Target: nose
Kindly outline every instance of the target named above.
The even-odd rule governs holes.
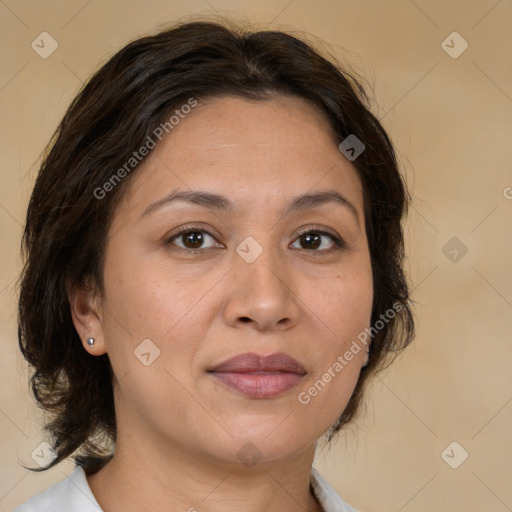
[[[259,331],[278,330],[286,330],[297,324],[300,312],[297,293],[294,289],[296,282],[292,269],[278,249],[271,249],[268,243],[259,255],[252,262],[237,253],[234,257],[232,274],[233,284],[225,311],[228,323],[233,326],[240,324],[245,324]]]

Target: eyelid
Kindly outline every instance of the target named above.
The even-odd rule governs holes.
[[[319,225],[316,225],[312,224],[314,225],[309,225],[302,227],[297,231],[297,235],[299,236],[306,233],[311,232],[317,232],[319,233],[331,235],[332,237],[341,238],[336,232],[327,227]]]

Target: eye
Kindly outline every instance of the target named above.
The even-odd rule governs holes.
[[[175,245],[180,249],[192,253],[200,253],[212,247],[222,247],[220,244],[216,243],[215,238],[207,231],[203,229],[192,227],[194,226],[186,226],[167,240],[165,243],[166,246]],[[208,240],[208,238],[214,242],[207,246],[202,245]],[[182,245],[178,244],[178,240]]]
[[[186,226],[166,240],[165,246],[174,246],[173,249],[181,250],[193,254],[202,253],[209,249],[216,247],[219,248],[225,247],[221,244],[217,243],[214,237],[206,230],[198,227],[190,226]],[[301,249],[310,252],[325,254],[329,254],[341,249],[344,247],[344,242],[336,235],[323,229],[314,229],[310,228],[300,231],[298,239],[290,246],[296,249]],[[211,240],[210,245],[204,245],[209,239]],[[324,240],[328,238],[331,240],[330,244]],[[300,247],[295,246],[299,243]]]
[[[316,252],[324,254],[329,254],[338,250],[344,247],[343,241],[333,233],[320,229],[313,229],[309,228],[309,230],[305,230],[300,233],[298,239],[292,246],[298,243],[302,246],[295,249],[304,249],[310,252]],[[330,247],[325,248],[318,250],[319,247],[325,246],[325,242],[321,239],[326,237],[331,239],[331,243]]]

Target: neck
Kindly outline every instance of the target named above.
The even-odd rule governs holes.
[[[303,452],[285,461],[266,463],[259,462],[250,468],[237,463],[214,460],[196,453],[187,453],[182,446],[159,446],[145,438],[134,439],[120,431],[118,435],[114,457],[104,468],[87,478],[92,491],[104,512],[161,510],[195,512],[199,511],[290,512],[300,510],[306,512],[322,512],[321,507],[309,488],[310,474],[315,448],[314,444]]]

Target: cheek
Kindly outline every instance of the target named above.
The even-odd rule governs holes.
[[[316,288],[307,287],[310,291],[306,300],[311,311],[316,356],[310,377],[300,391],[298,401],[302,406],[320,419],[320,423],[325,425],[333,423],[345,408],[356,386],[368,346],[358,338],[370,325],[373,300],[373,284],[369,259],[362,258],[359,265],[347,266],[346,271],[342,270],[332,275],[330,280],[319,280]]]
[[[108,301],[106,305],[107,313],[117,324],[116,329],[124,331],[124,335],[129,334],[134,340],[154,337],[158,338],[178,326],[179,324],[193,308],[199,297],[205,295],[210,286],[208,277],[197,279],[193,282],[187,280],[183,269],[172,269],[167,265],[163,265],[160,260],[155,262],[150,258],[137,258],[136,253],[129,260],[127,256],[113,264],[105,266],[106,286]]]
[[[342,349],[349,339],[355,337],[370,325],[373,300],[373,282],[369,258],[362,255],[360,261],[349,264],[316,282],[316,286],[310,283],[302,288],[309,292],[304,298],[311,306],[311,308],[316,315],[319,326],[323,326],[324,335],[324,346]]]
[[[180,431],[189,420],[190,414],[198,414],[197,405],[188,395],[183,386],[188,386],[184,379],[197,347],[193,336],[186,331],[188,315],[197,301],[197,288],[183,287],[180,282],[169,279],[169,270],[143,261],[128,261],[126,256],[117,260],[117,264],[105,265],[105,286],[107,299],[103,324],[108,353],[117,382],[117,406],[120,416],[132,422],[137,414],[145,422],[151,423],[154,430],[160,430],[163,424],[168,431]]]
[[[206,272],[200,276],[187,276],[187,268],[175,269],[160,258],[138,258],[125,252],[118,258],[110,258],[105,265],[105,282],[106,294],[104,328],[108,353],[116,376],[120,379],[129,373],[129,379],[123,380],[122,387],[126,387],[129,381],[139,381],[138,389],[153,397],[155,389],[168,390],[169,394],[182,392],[179,382],[184,382],[194,362],[194,357],[207,331],[213,310],[209,301],[212,289],[220,277],[214,273]],[[135,388],[129,394],[135,396],[139,393]]]

